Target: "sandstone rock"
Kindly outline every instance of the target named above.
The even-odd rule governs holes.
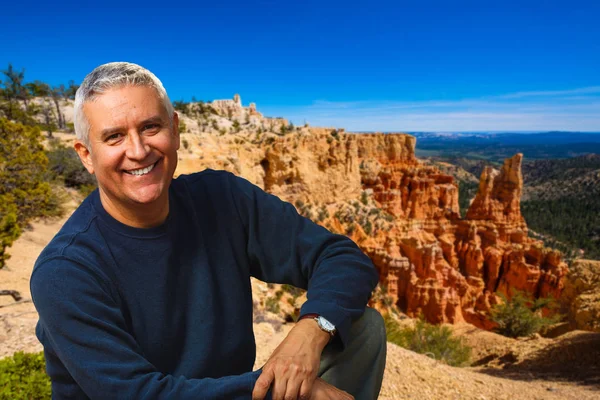
[[[222,116],[230,116],[233,114],[237,114],[243,111],[243,109],[240,96],[237,94],[235,94],[232,100],[214,100],[209,104]]]
[[[521,164],[523,155],[520,153],[505,161],[501,171],[497,171],[491,167],[486,167],[482,173],[478,192],[470,206],[467,215],[467,219],[472,220],[482,220],[505,224],[515,227],[526,228],[525,222],[520,211],[520,200],[523,187],[523,181],[521,169]]]
[[[560,299],[561,308],[568,316],[570,327],[574,329],[586,330],[600,332],[600,261],[588,260],[575,260],[571,266],[565,282],[565,286]]]

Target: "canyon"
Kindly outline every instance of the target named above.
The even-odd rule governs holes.
[[[542,242],[528,236],[527,224],[520,212],[520,201],[523,190],[522,154],[506,159],[500,171],[487,166],[481,175],[477,194],[472,201],[465,219],[459,213],[457,184],[454,178],[415,157],[416,137],[401,133],[355,134],[332,128],[316,128],[305,126],[284,134],[246,129],[225,135],[196,131],[181,134],[188,147],[181,155],[177,174],[189,173],[208,168],[228,170],[295,205],[300,213],[334,232],[350,236],[373,261],[380,275],[380,284],[388,300],[381,302],[373,301],[373,306],[380,308],[391,302],[412,318],[422,316],[433,323],[452,323],[467,322],[483,329],[492,329],[489,313],[501,294],[509,298],[517,291],[525,292],[533,298],[548,297],[560,298],[569,269],[559,251],[544,247]],[[236,100],[228,105],[236,108],[242,120],[244,107]],[[262,118],[253,105],[249,114]]]

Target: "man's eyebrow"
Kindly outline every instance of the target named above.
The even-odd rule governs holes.
[[[141,122],[140,122],[139,126],[143,126],[150,123],[163,123],[163,118],[159,115],[158,115],[146,119]]]
[[[112,128],[107,128],[102,130],[100,133],[100,137],[103,139],[115,133],[117,133],[124,130],[124,128],[120,127],[110,127]]]
[[[122,131],[126,130],[126,128],[120,127],[110,127],[112,128],[107,128],[102,130],[100,133],[100,137],[104,139],[105,138],[115,133],[118,133]],[[137,125],[141,127],[142,127],[147,124],[152,123],[163,123],[163,118],[159,115],[155,116],[153,116],[142,121]]]

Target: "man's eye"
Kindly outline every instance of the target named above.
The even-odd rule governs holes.
[[[143,127],[143,130],[157,130],[155,129],[159,128],[159,124],[155,124],[155,123],[153,124],[148,124]]]
[[[118,133],[114,133],[116,134],[113,134],[105,138],[107,139],[104,140],[109,141],[113,141],[117,140],[120,136],[120,134]]]

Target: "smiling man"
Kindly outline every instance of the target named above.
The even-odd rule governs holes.
[[[86,77],[75,97],[76,150],[86,169],[97,178],[98,190],[88,196],[38,258],[31,279],[32,296],[40,317],[36,332],[44,348],[54,398],[242,399],[247,398],[302,399],[375,399],[379,393],[385,363],[385,331],[380,314],[364,307],[378,279],[371,261],[348,238],[331,233],[299,215],[293,207],[244,180],[227,172],[209,170],[173,179],[179,145],[178,118],[160,81],[150,71],[131,63],[108,63],[97,68]],[[252,371],[256,352],[252,323],[251,275],[266,282],[288,283],[308,290],[308,300],[301,308],[301,317],[261,370]]]
[[[93,100],[82,104],[80,116],[89,131],[87,140],[77,141],[75,148],[88,171],[96,176],[99,184],[100,199],[105,210],[118,221],[131,226],[143,228],[155,226],[164,221],[168,214],[169,208],[168,189],[177,164],[177,151],[179,147],[178,118],[176,113],[170,114],[152,86],[126,86],[114,88]]]

